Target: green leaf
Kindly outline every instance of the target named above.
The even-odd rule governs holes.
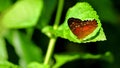
[[[2,18],[1,18],[0,22],[2,22],[2,25],[7,28],[25,28],[33,26],[35,26],[40,15],[43,5],[43,4],[42,0],[18,0],[11,8],[2,14]]]
[[[0,61],[4,61],[8,59],[7,51],[5,42],[4,38],[0,37]]]
[[[49,67],[51,66],[42,64],[35,62],[33,62],[29,64],[27,68],[51,68]]]
[[[20,59],[20,61],[19,61],[21,66],[24,67],[26,67],[26,65],[34,61],[41,62],[43,61],[43,58],[41,49],[34,44],[31,40],[26,37],[28,36],[25,36],[25,35],[21,33],[16,30],[11,30],[13,31],[10,31],[6,37],[8,41],[12,44],[15,49],[16,52]]]
[[[49,37],[54,37],[51,35],[55,33],[55,32],[52,26],[47,26],[43,28],[42,31],[42,32],[48,36]]]
[[[69,53],[61,54],[57,54],[54,56],[56,60],[56,62],[54,66],[52,67],[54,68],[58,68],[68,62],[70,62],[74,60],[81,59],[98,59],[105,60],[111,62],[113,62],[113,57],[111,53],[110,52],[106,52],[104,55],[98,54],[99,55],[95,55],[88,53],[80,53],[82,54],[78,53]],[[63,62],[63,60],[64,60],[64,61]]]
[[[82,2],[78,3],[74,6],[68,10],[65,21],[64,22],[56,31],[55,33],[57,33],[55,35],[59,37],[61,37],[69,40],[74,42],[81,43],[91,42],[102,41],[106,40],[106,38],[102,28],[101,25],[99,18],[96,12],[97,11],[93,11],[95,10],[87,3],[85,2]],[[93,19],[97,20],[98,26],[94,31],[83,39],[78,39],[71,31],[68,26],[68,22],[67,22],[69,18],[72,18],[70,17],[78,18],[82,20],[93,20]]]
[[[18,66],[11,63],[7,61],[0,61],[0,68],[20,68]]]
[[[6,9],[10,6],[11,6],[11,0],[0,0],[0,12]]]
[[[49,22],[53,13],[57,3],[57,0],[43,0],[44,2],[43,10],[42,11],[41,16],[37,25],[37,26],[40,30],[47,25],[49,25],[47,24],[51,22]]]

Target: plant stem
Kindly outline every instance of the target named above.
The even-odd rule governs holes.
[[[56,29],[57,29],[57,28],[59,24],[60,19],[62,10],[63,8],[64,0],[59,0],[59,2],[57,12],[55,22],[53,28]]]
[[[27,37],[30,41],[31,39],[33,34],[34,28],[28,28],[27,30],[26,28],[27,33]]]
[[[47,53],[45,59],[44,64],[48,64],[50,59],[52,55],[52,51],[53,52],[56,40],[55,38],[51,38],[49,43]]]
[[[50,39],[47,51],[44,62],[44,64],[48,64],[52,55],[55,45],[55,43],[57,39],[56,37],[52,37],[54,38],[50,38]],[[59,2],[56,16],[55,22],[53,26],[53,29],[55,29],[55,31],[58,27],[61,15],[63,7],[64,0],[59,0]]]

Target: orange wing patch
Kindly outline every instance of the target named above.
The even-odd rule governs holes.
[[[91,33],[96,29],[98,25],[97,26],[97,22],[94,18],[94,20],[89,20],[81,21],[80,19],[74,18],[69,18],[68,21],[68,25],[72,32],[74,34],[80,39],[82,39],[89,35]]]

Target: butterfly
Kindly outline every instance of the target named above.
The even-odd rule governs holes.
[[[77,18],[69,18],[68,21],[68,25],[73,34],[77,36],[78,39],[82,39],[89,35],[90,34],[96,29],[98,25],[96,20],[95,19],[93,20],[85,20],[83,21]]]

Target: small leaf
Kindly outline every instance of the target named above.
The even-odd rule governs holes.
[[[0,61],[0,68],[20,68],[18,66],[11,63],[7,61]]]
[[[52,26],[47,26],[43,28],[42,31],[42,32],[48,36],[48,37],[52,37],[52,34],[56,33],[55,32],[55,31]]]
[[[29,64],[27,68],[51,68],[49,67],[51,66],[42,64],[35,62],[33,62]]]
[[[77,59],[100,59],[105,60],[111,62],[111,59],[113,62],[113,58],[111,53],[110,52],[106,52],[105,55],[100,54],[96,55],[95,55],[88,53],[80,53],[82,54],[78,53],[71,53],[61,54],[57,54],[54,56],[56,61],[55,66],[54,64],[53,68],[58,68],[68,62],[70,62]],[[107,58],[106,59],[106,57],[107,57]],[[64,61],[63,62],[63,60],[64,60]]]
[[[97,11],[93,11],[95,10],[87,3],[85,2],[82,2],[78,3],[74,6],[68,10],[65,21],[64,22],[58,29],[58,31],[57,29],[55,33],[56,36],[64,38],[74,42],[80,43],[93,42],[106,40],[106,38],[102,28],[101,25],[99,18],[96,12]],[[69,18],[72,18],[70,17],[81,19],[82,21],[87,20],[91,20],[95,19],[97,21],[98,25],[98,27],[90,34],[83,39],[81,40],[79,39],[73,34],[68,26],[68,22],[67,22]]]
[[[55,57],[56,63],[53,67],[54,68],[58,68],[64,64],[71,61],[79,58],[81,56],[78,54],[57,54],[53,57]]]
[[[8,59],[7,51],[5,42],[4,38],[0,37],[0,61],[3,61]]]
[[[6,10],[6,12],[2,14],[2,18],[1,18],[0,22],[2,22],[2,24],[4,27],[11,28],[24,28],[28,27],[35,26],[40,15],[43,5],[43,4],[42,0],[19,0],[8,10]]]

